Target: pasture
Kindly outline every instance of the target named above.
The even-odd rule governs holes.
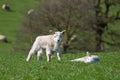
[[[43,60],[41,61],[37,61],[36,55],[34,55],[29,63],[28,63],[25,61],[26,57],[26,55],[20,54],[14,54],[10,53],[8,54],[4,53],[0,54],[0,79],[3,80],[119,80],[120,78],[120,63],[119,65],[120,59],[120,54],[118,53],[92,53],[99,55],[100,59],[100,62],[95,63],[91,63],[87,64],[78,62],[70,62],[67,60],[73,59],[79,57],[81,57],[85,55],[83,52],[76,54],[63,54],[62,57],[63,59],[60,63],[57,59],[55,54],[52,55],[54,56],[51,62],[47,62],[46,60],[46,56],[44,54],[43,56]]]
[[[30,8],[33,5],[38,4],[36,3],[40,0],[0,0],[0,7],[3,3],[8,2],[12,10],[11,12],[3,11],[5,10],[0,9],[0,34],[3,34],[7,36],[9,42],[8,44],[0,42],[0,80],[119,80],[120,78],[120,53],[118,52],[110,52],[94,53],[92,54],[97,54],[100,58],[100,62],[96,63],[90,63],[88,64],[76,62],[69,62],[69,60],[81,57],[85,55],[84,52],[77,53],[73,54],[63,54],[62,56],[62,60],[60,63],[57,59],[56,54],[53,54],[54,56],[51,62],[47,63],[45,53],[43,56],[43,60],[38,62],[35,54],[30,61],[30,62],[27,63],[25,60],[26,60],[27,54],[23,54],[17,53],[19,54],[12,53],[12,48],[13,42],[15,39],[16,31],[20,25],[21,24],[20,22],[23,16],[21,15],[26,12],[25,10]]]

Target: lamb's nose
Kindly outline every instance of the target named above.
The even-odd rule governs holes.
[[[60,42],[60,40],[57,41]]]

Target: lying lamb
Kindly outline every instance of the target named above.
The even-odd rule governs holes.
[[[34,9],[29,9],[31,10],[28,10],[27,14],[30,15],[34,12]]]
[[[8,10],[10,10],[10,6],[9,5],[5,3],[5,4],[2,5],[2,9],[10,11]]]
[[[62,36],[65,31],[66,30],[62,31],[60,33],[60,31],[53,33],[55,34],[50,35],[38,36],[33,44],[33,45],[27,57],[26,61],[28,62],[33,54],[37,52],[37,59],[40,60],[41,59],[43,50],[41,49],[46,49],[46,54],[48,63],[51,59],[51,51],[56,51],[57,52],[57,56],[59,61],[61,60],[61,56],[60,47],[62,39]]]
[[[86,52],[86,56],[84,57],[71,60],[69,61],[74,62],[82,62],[87,63],[94,62],[98,62],[100,60],[98,56],[96,55],[90,55],[90,53],[88,52]]]
[[[0,41],[6,42],[7,44],[8,41],[6,37],[6,36],[0,34]]]

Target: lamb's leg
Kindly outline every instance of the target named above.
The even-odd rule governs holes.
[[[55,51],[57,52],[57,57],[60,62],[61,60],[61,54],[60,50]]]
[[[36,38],[35,42],[34,42],[32,47],[26,59],[27,62],[30,60],[31,56],[39,50],[38,41]]]
[[[42,59],[42,52],[43,52],[41,48],[37,53],[37,60],[40,61],[38,60]]]
[[[31,49],[26,59],[26,60],[28,63],[30,59],[35,52],[35,50],[33,49]]]
[[[46,50],[47,62],[50,62],[51,58],[51,50],[47,49]]]

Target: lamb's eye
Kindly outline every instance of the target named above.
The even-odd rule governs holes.
[[[63,35],[60,35],[60,39],[62,36]]]

